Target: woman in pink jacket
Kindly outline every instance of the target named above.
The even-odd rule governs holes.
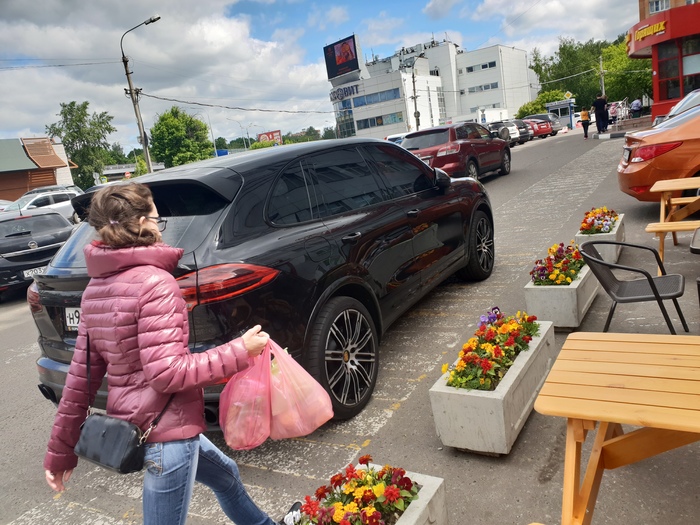
[[[90,280],[84,292],[81,304],[82,312],[74,354],[44,460],[46,479],[52,489],[62,492],[79,460],[73,451],[88,407],[88,397],[92,400],[106,373],[108,378],[107,414],[135,423],[144,431],[174,395],[159,423],[150,434],[146,443],[143,500],[144,524],[184,525],[195,480],[213,489],[225,514],[238,525],[274,525],[273,521],[252,501],[241,482],[237,465],[201,433],[206,430],[202,387],[215,384],[250,366],[248,357],[260,355],[269,338],[259,325],[247,331],[242,337],[202,353],[190,353],[188,348],[189,330],[186,305],[172,272],[184,251],[162,243],[161,231],[165,230],[166,220],[159,217],[150,190],[144,184],[108,186],[94,194],[88,220],[101,238],[84,248]],[[91,383],[88,396],[86,350],[88,333],[91,359]]]

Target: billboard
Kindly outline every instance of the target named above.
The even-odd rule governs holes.
[[[282,144],[281,130],[276,130],[274,131],[266,132],[258,134],[257,139],[260,142],[265,141],[274,142],[279,145]]]
[[[354,71],[359,70],[359,65],[355,35],[350,36],[324,47],[324,54],[328,78],[330,80],[344,74]]]

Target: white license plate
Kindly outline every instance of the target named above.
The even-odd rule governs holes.
[[[631,150],[629,149],[625,149],[623,153],[623,158],[625,162],[629,162],[629,161],[631,154]]]
[[[41,267],[29,269],[23,271],[23,276],[26,278],[30,278],[34,276],[35,275],[37,275],[45,273],[47,266],[43,266]]]
[[[65,321],[67,329],[77,330],[80,320],[81,312],[81,308],[68,307],[70,308],[65,308]]]

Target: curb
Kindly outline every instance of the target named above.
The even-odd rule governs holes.
[[[605,140],[616,138],[624,138],[626,133],[625,131],[618,131],[620,132],[615,132],[599,134],[595,133],[592,135],[592,139]]]

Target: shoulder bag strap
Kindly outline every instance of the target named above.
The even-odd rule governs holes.
[[[156,427],[176,394],[172,393],[161,411],[151,423],[146,431],[141,435],[140,444],[145,443],[152,430]],[[90,415],[92,406],[90,399],[91,384],[90,375],[91,368],[90,361],[90,348],[89,335],[86,331],[87,375],[87,380],[88,384],[87,386],[88,406],[87,415],[86,417]]]

